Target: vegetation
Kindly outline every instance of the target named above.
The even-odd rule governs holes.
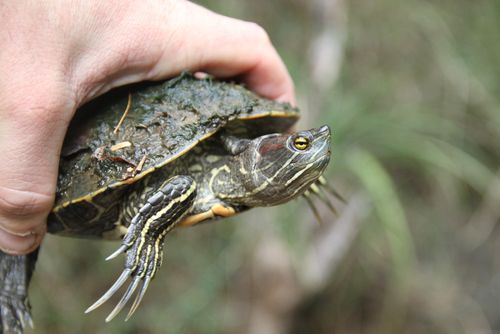
[[[340,215],[336,222],[326,208],[319,207],[326,224],[316,224],[304,201],[296,201],[279,208],[255,210],[237,218],[174,232],[167,240],[164,266],[152,284],[138,313],[126,323],[116,320],[104,326],[105,309],[85,316],[82,312],[110,285],[121,271],[121,261],[103,262],[117,245],[100,242],[49,237],[43,247],[31,291],[37,333],[265,333],[433,333],[491,333],[500,331],[500,262],[499,253],[500,181],[500,101],[497,94],[500,86],[500,46],[497,39],[500,28],[500,2],[483,0],[403,1],[279,0],[229,1],[199,1],[217,12],[261,23],[269,33],[291,71],[297,85],[299,104],[305,114],[301,127],[329,124],[334,130],[334,159],[328,171],[329,179],[348,200],[348,204],[336,203]]]

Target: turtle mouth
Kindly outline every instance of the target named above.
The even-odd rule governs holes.
[[[316,167],[316,169],[320,171],[321,173],[325,170],[329,163],[330,159],[330,150],[329,150],[315,160],[313,163]]]
[[[326,149],[323,153],[318,155],[314,160],[302,163],[298,169],[303,171],[299,172],[302,174],[302,179],[301,183],[309,183],[313,182],[320,177],[325,170],[329,163],[330,159],[330,151]]]
[[[316,157],[312,162],[316,167],[318,169],[322,171],[326,168],[330,160],[331,154],[330,136],[330,132],[329,128],[325,126],[321,129],[323,134],[317,139],[324,141],[322,145],[319,149]]]
[[[322,156],[318,158],[315,162],[316,163],[321,167],[326,167],[328,164],[330,160],[330,151],[329,151]]]

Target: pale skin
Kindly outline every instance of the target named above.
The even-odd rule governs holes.
[[[0,249],[10,254],[27,254],[38,247],[45,233],[47,215],[53,205],[60,151],[68,124],[79,106],[115,87],[144,80],[157,80],[173,76],[185,70],[206,72],[218,77],[238,79],[260,95],[273,99],[294,103],[293,83],[283,63],[264,30],[255,24],[222,16],[185,0],[110,0],[106,1],[90,0],[13,1],[0,0],[0,152],[2,159],[0,166]]]

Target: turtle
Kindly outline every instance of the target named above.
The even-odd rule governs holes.
[[[114,90],[80,108],[71,123],[61,152],[55,204],[47,219],[47,232],[67,236],[120,240],[120,247],[106,259],[112,259],[123,253],[125,258],[123,271],[116,281],[102,297],[84,312],[90,312],[108,300],[125,282],[130,281],[125,293],[105,321],[113,319],[128,302],[137,289],[136,296],[127,315],[127,320],[138,307],[149,285],[162,263],[165,237],[172,229],[231,216],[255,207],[280,205],[302,195],[323,194],[321,190],[332,191],[322,175],[330,160],[330,128],[325,125],[305,131],[296,131],[292,128],[299,117],[299,110],[287,104],[265,99],[236,83],[217,80],[211,77],[200,78],[188,73],[162,82],[146,82]],[[26,322],[32,326],[27,291],[39,250],[24,256],[0,255],[0,306],[1,328],[3,332],[22,333]]]

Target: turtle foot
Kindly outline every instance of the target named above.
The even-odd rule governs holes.
[[[31,308],[28,299],[28,287],[30,282],[37,258],[38,250],[26,255],[10,255],[0,251],[0,333],[23,333],[26,323],[33,328],[33,324],[30,312]]]
[[[105,260],[111,259],[122,253],[126,252],[125,269],[109,290],[97,301],[84,312],[88,313],[97,308],[111,298],[130,277],[131,281],[126,291],[116,306],[106,319],[106,323],[113,319],[123,308],[131,298],[142,281],[142,286],[137,294],[135,299],[126,318],[127,321],[138,307],[149,285],[157,270],[161,266],[164,240],[166,236],[188,212],[192,206],[196,193],[196,184],[192,178],[185,176],[176,176],[166,181],[157,192],[150,196],[132,220],[127,233],[122,241],[122,246]]]
[[[122,287],[129,278],[131,281],[127,289],[122,297],[111,313],[106,317],[106,322],[111,321],[123,308],[128,302],[139,285],[142,281],[142,286],[137,294],[125,320],[128,320],[133,314],[140,304],[149,285],[157,270],[160,266],[162,261],[163,237],[152,242],[146,239],[137,239],[133,246],[127,251],[127,255],[125,269],[108,291],[97,301],[84,312],[89,313],[107,301]]]
[[[11,296],[2,294],[0,297],[0,310],[1,324],[0,333],[22,334],[26,325],[27,324],[33,328],[33,322],[31,317],[30,306],[27,299],[23,299],[18,296]]]

